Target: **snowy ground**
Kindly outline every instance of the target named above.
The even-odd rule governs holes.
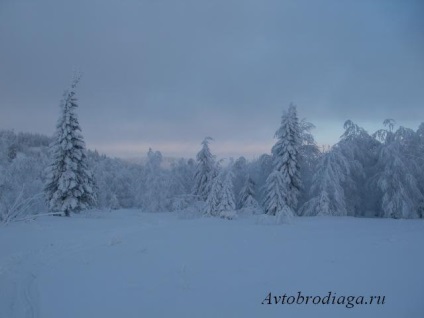
[[[175,214],[164,213],[156,214],[140,213],[136,211],[118,211],[88,214],[70,218],[44,217],[29,223],[16,223],[0,227],[0,318],[24,317],[65,318],[124,317],[128,318],[157,317],[371,317],[424,318],[424,220],[407,220],[342,218],[295,218],[290,225],[271,225],[257,224],[254,216],[231,221],[211,218],[184,219]],[[261,305],[270,291],[275,297],[283,294],[296,295],[299,290],[303,295],[326,296],[330,290],[338,295],[386,296],[384,305],[357,305],[349,310],[343,305]]]

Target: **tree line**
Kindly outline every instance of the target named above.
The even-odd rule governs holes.
[[[76,96],[77,78],[65,92],[61,104],[61,110],[54,137],[0,130],[0,222],[7,222],[24,218],[29,215],[50,212],[68,216],[90,208],[108,209],[135,208],[150,212],[189,210],[206,215],[231,219],[240,214],[263,214],[275,216],[277,220],[283,221],[294,216],[314,216],[321,215],[400,218],[424,218],[424,123],[415,130],[397,125],[393,119],[383,121],[383,128],[371,134],[350,120],[344,122],[344,131],[338,143],[325,151],[320,151],[312,134],[313,124],[298,118],[296,106],[292,104],[283,113],[280,126],[275,133],[276,141],[269,154],[264,154],[250,162],[243,157],[218,161],[209,148],[213,138],[207,137],[201,142],[201,147],[195,159],[177,159],[167,169],[162,166],[163,158],[161,152],[149,149],[146,164],[139,165],[101,155],[96,151],[86,150],[76,111],[78,106]]]

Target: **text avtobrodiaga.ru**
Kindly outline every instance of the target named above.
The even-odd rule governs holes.
[[[385,305],[385,296],[357,296],[349,295],[351,296],[338,295],[334,292],[329,292],[324,296],[306,296],[301,294],[303,293],[299,291],[296,295],[280,294],[274,294],[274,295],[270,292],[268,293],[262,302],[263,305],[273,305],[277,304],[288,305],[343,305],[347,308],[352,308],[356,305]]]

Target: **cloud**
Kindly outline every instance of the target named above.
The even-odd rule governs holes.
[[[204,136],[210,135],[223,142],[216,150],[224,152],[249,141],[269,145],[283,110],[292,101],[298,105],[300,115],[315,123],[318,142],[323,144],[336,142],[344,121],[349,118],[359,123],[367,121],[379,123],[388,116],[401,121],[416,120],[424,116],[424,47],[423,6],[420,1],[338,1],[334,0],[312,1],[206,1],[130,0],[50,1],[5,1],[0,2],[0,34],[2,70],[0,74],[0,127],[51,134],[55,125],[61,93],[68,84],[74,67],[82,69],[84,75],[78,90],[80,120],[88,144],[110,144],[110,150],[117,144],[162,144],[188,142],[194,148]],[[227,149],[224,143],[233,145]]]

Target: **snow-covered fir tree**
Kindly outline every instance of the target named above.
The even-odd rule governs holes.
[[[270,215],[274,215],[283,213],[288,214],[293,214],[296,208],[301,185],[299,161],[299,150],[301,143],[300,128],[295,105],[291,104],[288,109],[283,114],[280,127],[276,132],[275,136],[278,140],[272,149],[273,163],[273,170],[266,180],[265,207],[266,214]]]
[[[70,89],[65,91],[61,106],[61,114],[57,124],[55,137],[51,147],[51,163],[48,169],[48,175],[44,190],[46,199],[49,207],[51,211],[63,212],[67,217],[73,212],[78,212],[92,207],[96,204],[95,185],[92,174],[87,165],[85,145],[78,120],[76,110],[78,106],[75,91],[79,78],[73,81]]]
[[[283,212],[283,211],[288,212],[288,216],[290,217],[294,215],[293,210],[289,208],[287,204],[288,190],[287,184],[286,180],[281,172],[275,169],[268,177],[266,183],[266,191],[265,204],[266,214],[271,215],[276,215]]]
[[[225,175],[225,176],[221,191],[220,200],[218,207],[219,212],[222,212],[233,211],[236,209],[236,205],[234,193],[233,183],[234,175],[231,170],[231,168],[230,167]]]
[[[218,174],[212,181],[211,189],[210,190],[208,196],[206,200],[204,213],[209,216],[217,216],[219,213],[219,208],[221,200],[221,196],[223,187],[224,171],[221,170]]]
[[[213,179],[211,190],[206,201],[205,208],[205,214],[211,216],[219,216],[225,218],[231,219],[235,217],[235,213],[236,205],[234,193],[233,183],[234,175],[232,172],[232,168],[228,167],[227,169],[221,169],[217,176]]]
[[[249,174],[246,179],[245,183],[241,189],[239,196],[240,197],[239,204],[240,208],[258,209],[259,205],[259,204],[256,199],[255,184],[255,183]]]
[[[199,199],[204,201],[207,200],[210,191],[212,186],[213,180],[216,177],[217,173],[215,166],[215,158],[212,154],[209,148],[209,142],[213,139],[210,137],[206,137],[202,142],[202,147],[196,157],[197,161],[194,178],[193,194],[199,197]]]

